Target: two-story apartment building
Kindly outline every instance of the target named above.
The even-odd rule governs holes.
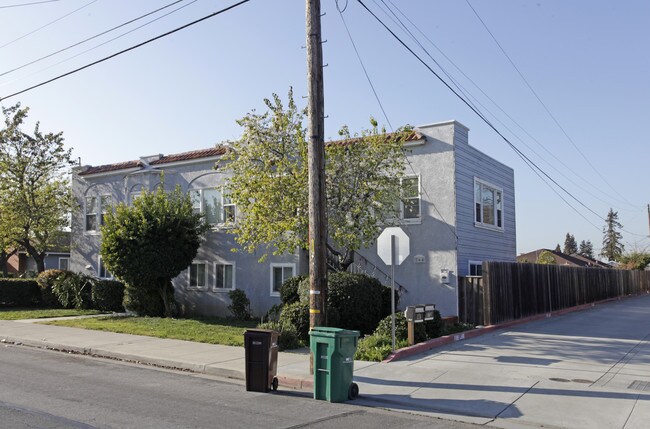
[[[404,187],[412,191],[401,207],[401,226],[410,238],[410,256],[396,270],[396,281],[404,287],[399,307],[420,303],[435,303],[443,315],[457,315],[457,294],[458,276],[478,274],[483,260],[516,261],[514,181],[513,170],[475,149],[468,142],[468,129],[456,120],[417,127],[405,147],[408,162]],[[202,212],[214,227],[207,235],[193,263],[174,280],[175,294],[183,312],[219,316],[227,316],[229,301],[227,292],[235,288],[245,290],[255,314],[262,314],[280,301],[278,290],[283,281],[307,268],[300,266],[299,253],[270,257],[263,263],[258,262],[259,255],[231,251],[239,247],[227,225],[237,221],[238,210],[221,190],[227,179],[227,173],[212,167],[225,152],[224,146],[172,155],[157,155],[117,164],[78,167],[73,174],[73,192],[82,210],[72,214],[71,270],[89,272],[100,277],[111,277],[103,265],[99,251],[101,240],[100,227],[104,214],[116,203],[130,203],[144,190],[152,190],[160,185],[160,173],[164,171],[164,186],[170,190],[178,185],[192,196],[196,211]],[[358,252],[366,271],[389,283],[381,272],[389,272],[373,248]]]

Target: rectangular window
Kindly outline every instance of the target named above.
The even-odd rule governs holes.
[[[220,189],[214,188],[208,188],[204,189],[190,190],[190,196],[192,200],[194,213],[203,213],[207,222],[212,225],[220,225],[230,223],[234,223],[236,219],[236,208],[231,199],[224,195]]]
[[[99,256],[98,259],[98,268],[97,273],[99,278],[102,279],[113,279],[113,274],[108,271],[103,263],[101,256]]]
[[[97,197],[86,197],[85,202],[85,231],[97,231]]]
[[[215,290],[231,290],[235,288],[234,275],[234,263],[226,262],[219,262],[215,264]]]
[[[112,203],[112,197],[109,195],[104,195],[100,197],[100,220],[99,224],[103,226],[104,224],[104,217],[106,213],[110,210]]]
[[[419,177],[411,177],[409,178],[403,178],[401,183],[402,195],[402,211],[401,209],[402,219],[406,220],[419,219],[420,217],[420,200]]]
[[[58,268],[61,270],[69,270],[69,258],[64,257],[60,257],[58,263]]]
[[[469,261],[469,275],[472,276],[482,276],[482,262],[473,261]]]
[[[198,289],[205,289],[207,286],[207,273],[208,275],[207,263],[202,261],[195,261],[190,265],[189,270],[189,288]]]
[[[271,263],[271,296],[279,296],[280,288],[284,282],[291,277],[295,276],[295,264],[291,263],[289,264]]]
[[[499,229],[503,229],[503,190],[480,180],[475,178],[474,185],[475,215],[475,225],[480,226],[485,226]]]

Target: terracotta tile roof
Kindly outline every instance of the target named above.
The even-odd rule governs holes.
[[[212,148],[190,151],[176,154],[166,155],[149,163],[151,165],[161,165],[174,162],[185,161],[219,156],[225,154],[228,149],[224,146],[218,146]],[[81,176],[110,172],[134,168],[142,168],[145,164],[140,160],[136,160],[119,163],[88,167],[87,169],[78,174]],[[362,140],[362,137],[351,138],[351,139],[331,141],[326,144],[341,144],[343,145],[356,143]],[[417,141],[423,139],[423,135],[413,130],[403,141],[406,142]],[[384,134],[388,140],[393,134],[393,133]]]
[[[149,163],[151,165],[159,165],[174,162],[206,158],[222,155],[226,153],[227,148],[223,146],[216,147],[162,156],[162,157]],[[79,173],[80,176],[96,174],[135,168],[142,168],[145,164],[140,160],[109,164],[98,166],[92,166]]]
[[[144,164],[140,161],[128,161],[126,162],[96,166],[90,166],[85,170],[79,173],[81,176],[108,172],[139,167],[142,167]]]
[[[331,144],[346,145],[360,142],[364,138],[360,137],[356,137],[354,138],[341,140],[331,141],[327,142],[327,144]],[[424,137],[423,135],[415,131],[413,131],[405,137],[402,142],[408,142],[417,141],[423,139]],[[384,135],[387,140],[395,133],[386,133]]]
[[[223,146],[218,146],[208,149],[204,149],[187,152],[176,154],[168,155],[164,156],[157,160],[150,162],[151,165],[156,165],[174,162],[184,161],[218,156],[225,154],[227,150],[227,148]]]

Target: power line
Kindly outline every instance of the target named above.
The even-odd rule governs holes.
[[[476,88],[502,113],[534,142],[570,172],[589,186],[593,184],[577,173],[574,168],[570,167],[524,128],[495,101],[450,58],[405,14],[399,8],[392,0],[388,0],[392,7],[396,10],[407,20],[411,27],[415,28],[442,56]],[[466,89],[461,86],[427,50],[408,29],[404,23],[395,16],[399,21],[401,26],[422,49],[427,55],[450,79],[459,90],[468,97],[472,98],[487,112],[519,141],[555,171],[582,191],[604,203],[612,204],[570,178],[565,173],[543,157],[507,126],[501,120]],[[605,196],[609,198],[616,199],[601,189],[600,192]],[[382,0],[381,0],[393,15],[395,15],[389,6]],[[390,17],[397,25],[396,20]],[[377,0],[373,1],[377,4]]]
[[[392,125],[385,111],[369,75],[364,65],[351,34],[345,21],[343,14],[348,5],[348,3],[342,11],[338,5],[338,0],[336,0],[337,9],[339,12],[349,38],[365,74],[367,80],[383,113],[386,120],[390,127],[391,131],[393,131]],[[453,228],[446,220],[429,194],[425,186],[420,181],[420,187],[424,192],[428,199],[428,201],[432,206],[443,222],[449,229],[454,237],[458,240],[458,236]],[[418,174],[403,150],[401,153],[414,175]]]
[[[485,29],[489,34],[493,40],[524,82],[531,92],[542,106],[552,120],[576,150],[601,179],[606,184],[618,195],[626,202],[631,205],[634,205],[628,201],[611,185],[594,165],[590,161],[569,135],[540,97],[530,84],[523,74],[499,42],[475,9],[468,0],[465,0]]]
[[[354,41],[351,34],[343,15],[343,13],[348,5],[347,1],[342,11],[339,7],[339,0],[335,0],[336,2],[336,6],[350,41],[357,57],[362,68],[366,78],[370,86],[380,108],[392,132],[393,131],[393,127],[389,119],[381,102],[374,86],[372,82]]]
[[[0,97],[0,101],[21,94],[50,83],[57,80],[98,64],[145,45],[157,40],[165,37],[201,22],[237,7],[251,0],[243,0],[239,2],[189,23],[177,28],[145,41],[86,65],[65,73],[53,78],[4,97]]]
[[[561,185],[522,152],[493,125],[483,114],[474,107],[455,90],[418,55],[375,14],[364,4],[362,0],[357,0],[364,8],[369,13],[405,48],[433,74],[458,98],[465,104],[491,128],[496,133],[502,138],[517,155],[525,161],[530,168],[534,167],[533,171],[537,170],[576,202],[602,220],[604,219]],[[575,211],[575,208],[569,204]]]
[[[0,77],[21,69],[63,52],[87,42],[101,36],[139,20],[153,14],[172,6],[185,0],[177,0],[164,6],[114,27],[95,35],[46,55],[17,67],[7,71],[0,73]]]
[[[44,0],[42,1],[33,2],[27,3],[17,4],[2,6],[0,6],[0,9],[4,9],[11,8],[27,6],[37,5],[46,3],[57,2],[61,0]]]
[[[65,63],[86,53],[96,49],[120,38],[125,36],[168,16],[199,1],[197,0],[193,0],[183,5],[149,21],[119,35],[92,47],[42,69],[30,75],[31,76],[46,71],[59,65]],[[4,86],[8,84],[23,79],[19,78],[6,83],[0,84],[0,86]]]
[[[50,22],[27,33],[21,36],[2,45],[0,45],[0,49],[1,49],[14,43],[45,28],[73,14],[85,8],[98,1],[99,0],[93,0],[88,3]]]

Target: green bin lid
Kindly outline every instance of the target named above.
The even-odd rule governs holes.
[[[329,327],[315,327],[310,330],[310,335],[324,336],[328,337],[332,337],[353,336],[357,337],[360,335],[360,331],[341,329],[343,328]]]

